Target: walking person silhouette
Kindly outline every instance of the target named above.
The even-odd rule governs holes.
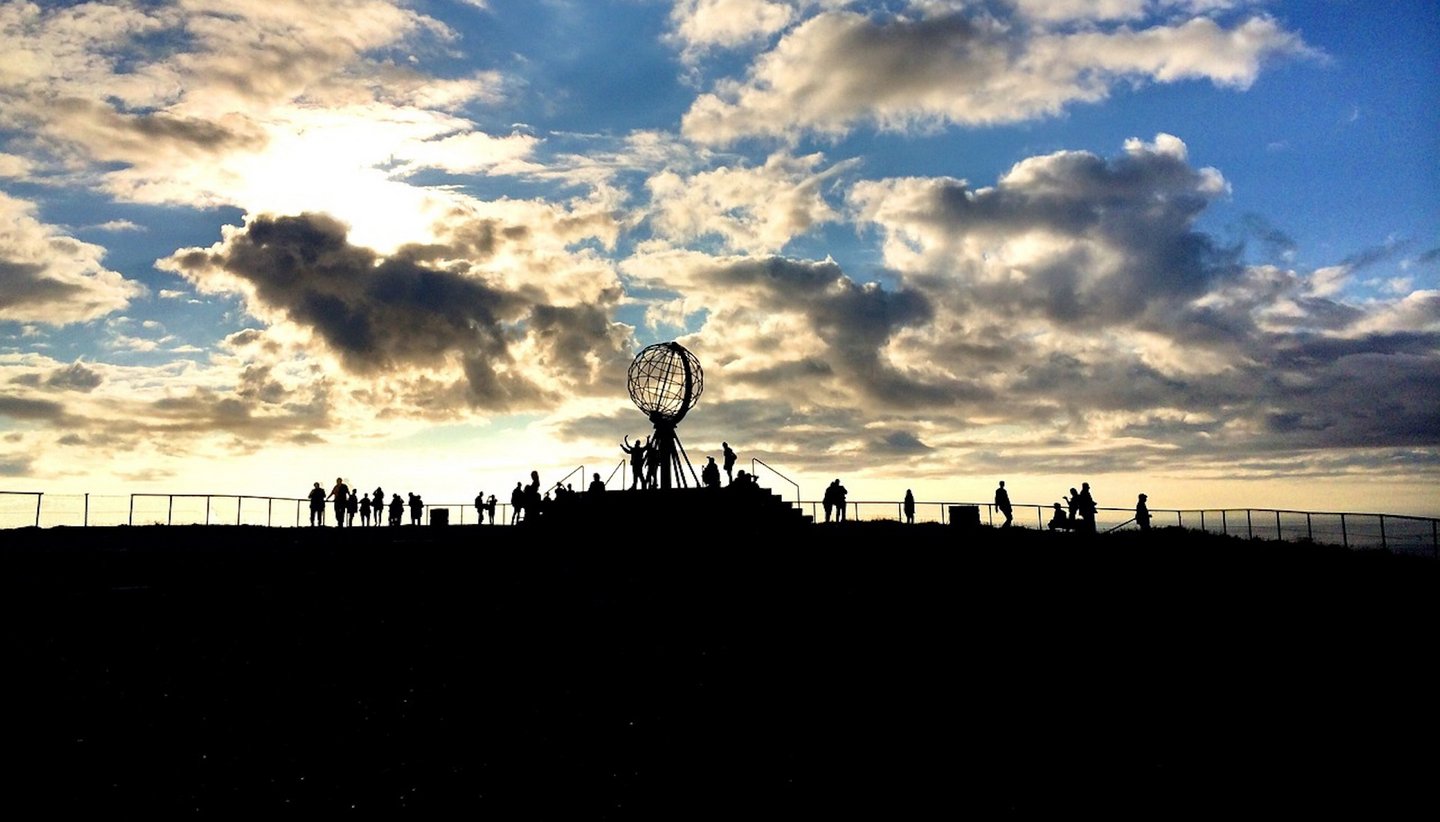
[[[995,492],[995,506],[1004,515],[1005,519],[1004,523],[999,527],[1003,528],[1009,528],[1013,522],[1012,507],[1008,493],[1005,488],[1005,481],[1000,481],[998,487]]]

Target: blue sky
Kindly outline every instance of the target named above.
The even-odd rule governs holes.
[[[53,492],[175,490],[294,495],[335,474],[459,501],[529,475],[619,463],[618,441],[646,428],[624,391],[625,366],[644,344],[678,338],[706,365],[706,393],[680,433],[693,455],[717,452],[722,438],[816,489],[841,475],[856,499],[984,499],[1002,477],[1017,501],[1047,504],[1083,478],[1122,506],[1145,490],[1154,508],[1241,504],[1432,513],[1440,461],[1440,15],[1433,4],[1222,0],[890,0],[672,0],[182,2],[0,4],[0,286],[0,486]]]

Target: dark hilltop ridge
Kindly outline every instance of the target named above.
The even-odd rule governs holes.
[[[5,531],[3,544],[7,808],[122,812],[478,812],[497,819],[944,818],[951,816],[1156,818],[1433,811],[1437,737],[1435,654],[1440,563],[1426,558],[1229,538],[1170,528],[1094,536],[874,522],[754,530],[723,522],[664,528],[639,522],[523,527],[416,527],[358,530],[180,526]]]

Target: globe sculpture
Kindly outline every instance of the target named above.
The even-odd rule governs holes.
[[[659,460],[659,481],[662,488],[671,488],[673,480],[687,486],[684,473],[687,468],[692,478],[699,482],[676,433],[676,426],[696,403],[703,389],[703,372],[695,355],[678,343],[672,341],[648,346],[636,356],[628,371],[627,384],[630,397],[636,406],[647,415],[654,427],[652,442],[657,446],[653,457]]]

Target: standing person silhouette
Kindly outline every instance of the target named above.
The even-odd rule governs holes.
[[[1071,486],[1069,498],[1063,498],[1068,508],[1068,530],[1074,530],[1080,506],[1080,499],[1078,491]]]
[[[420,525],[422,522],[423,503],[419,495],[411,492],[408,496],[412,525]]]
[[[1091,494],[1088,482],[1082,482],[1077,502],[1077,510],[1082,522],[1082,531],[1092,534],[1096,532],[1096,520],[1097,506]]]
[[[1135,520],[1141,531],[1148,531],[1150,527],[1151,516],[1147,504],[1147,495],[1141,492],[1138,496],[1135,512]]]
[[[998,487],[995,492],[995,506],[1005,516],[1005,521],[1000,528],[1009,528],[1013,522],[1012,507],[1008,493],[1005,488],[1005,481],[1000,481]]]
[[[474,504],[477,512],[478,524],[484,525],[485,515],[485,500],[483,490],[475,495]]]
[[[359,498],[358,494],[355,490],[351,489],[347,498],[346,511],[346,523],[347,527],[354,527],[354,521],[355,515],[359,507]]]
[[[653,489],[659,486],[658,478],[661,459],[659,442],[657,438],[649,437],[645,451],[646,471],[645,487]]]
[[[722,442],[723,458],[723,466],[727,479],[727,485],[733,484],[734,480],[733,475],[733,468],[737,459],[737,455],[727,442]]]
[[[372,494],[372,506],[374,514],[374,525],[379,526],[385,513],[386,499],[381,487],[378,485]]]
[[[906,489],[903,505],[903,511],[907,524],[914,524],[915,502],[911,489]]]
[[[640,488],[643,482],[643,473],[648,443],[642,444],[637,437],[637,442],[633,445],[629,444],[628,435],[623,438],[622,451],[628,455],[632,473],[632,490]]]
[[[401,525],[404,508],[404,503],[398,494],[393,494],[389,504],[388,519],[388,525],[397,527]]]
[[[843,522],[847,520],[846,504],[847,490],[836,478],[835,483],[835,494],[836,522]]]
[[[368,494],[360,497],[359,502],[359,511],[363,527],[370,525],[370,516],[372,507],[371,498]]]
[[[825,523],[831,522],[836,496],[835,490],[839,482],[837,478],[825,490],[822,500],[825,513]]]
[[[605,483],[601,480],[598,471],[592,474],[593,477],[587,489],[587,494],[592,495],[600,494],[606,491]]]
[[[540,489],[541,485],[538,471],[532,470],[530,475],[531,481],[524,489],[522,496],[522,503],[525,510],[523,521],[528,523],[540,517],[543,502]]]
[[[521,482],[517,481],[515,488],[511,491],[511,526],[518,523],[524,507],[524,493]]]
[[[337,477],[335,485],[326,499],[334,498],[334,507],[337,520],[337,527],[345,526],[346,515],[349,499],[349,489],[341,478]]]
[[[308,496],[310,503],[310,526],[324,526],[324,504],[326,497],[325,491],[319,482],[315,482]]]

